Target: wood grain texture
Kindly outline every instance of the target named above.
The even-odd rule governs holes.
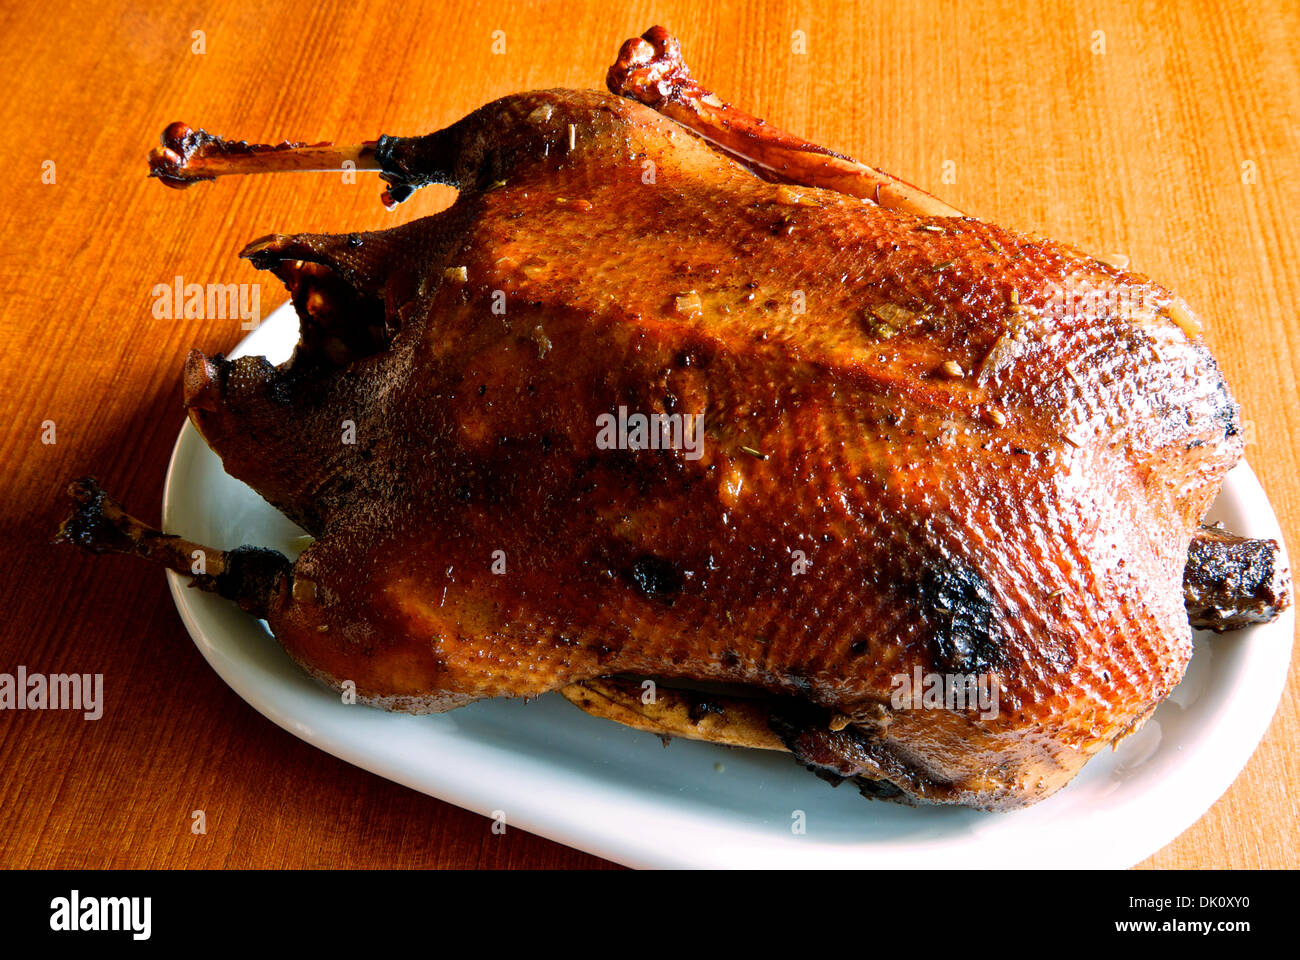
[[[796,133],[905,177],[974,215],[1104,252],[1119,252],[1190,301],[1208,323],[1207,337],[1255,431],[1248,453],[1294,546],[1300,518],[1300,362],[1300,225],[1300,7],[1283,0],[1215,7],[1139,0],[1015,2],[525,3],[198,2],[176,6],[106,1],[0,6],[0,56],[8,88],[0,103],[0,137],[8,157],[0,189],[0,498],[0,668],[104,673],[108,709],[97,723],[66,713],[0,712],[0,867],[307,866],[597,867],[602,861],[516,830],[493,836],[488,821],[353,768],[276,729],[227,689],[190,644],[160,575],[123,558],[97,561],[49,544],[67,477],[91,471],[146,519],[157,519],[165,465],[182,418],[179,371],[188,349],[227,350],[241,335],[237,321],[155,320],[150,289],[179,275],[192,282],[255,283],[265,279],[235,255],[245,241],[268,232],[374,229],[437,210],[448,192],[428,191],[390,215],[377,204],[378,183],[367,175],[247,178],[175,193],[145,179],[144,156],[166,123],[178,119],[248,139],[356,140],[439,128],[494,97],[531,87],[598,87],[621,41],[660,22],[678,34],[694,72],[726,98]],[[1298,682],[1293,669],[1277,718],[1243,774],[1202,820],[1145,864],[1157,867],[1296,867],[1300,837],[1295,795]],[[207,835],[190,833],[190,811],[207,811]],[[264,284],[264,314],[285,297]],[[57,443],[40,442],[45,420],[56,422]],[[206,53],[192,53],[193,31],[203,30]],[[504,31],[506,53],[493,54],[493,31]],[[42,182],[45,161],[55,162],[56,183]],[[793,31],[804,31],[806,53],[793,51]]]

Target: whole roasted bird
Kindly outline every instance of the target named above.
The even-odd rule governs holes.
[[[226,466],[316,538],[295,562],[267,549],[210,550],[141,525],[89,480],[78,481],[62,537],[89,549],[141,553],[266,619],[285,651],[311,675],[336,689],[351,680],[365,703],[408,712],[443,711],[483,698],[560,692],[586,710],[659,734],[786,751],[834,782],[852,777],[866,794],[1000,809],[1031,803],[1059,789],[1100,749],[1137,729],[1181,679],[1193,649],[1189,621],[1222,629],[1270,618],[1289,601],[1277,545],[1198,527],[1243,444],[1236,406],[1186,304],[1146,278],[1067,246],[970,218],[907,183],[767,126],[720,101],[690,78],[674,40],[659,27],[623,46],[605,92],[550,90],[504,97],[437,133],[344,147],[234,143],[175,123],[151,158],[153,175],[174,187],[233,173],[356,167],[379,170],[391,205],[426,183],[455,184],[460,196],[446,212],[378,233],[265,236],[242,254],[286,283],[301,322],[301,342],[286,364],[191,353],[183,375],[188,416]],[[955,696],[983,684],[996,703]],[[206,549],[207,571],[193,576],[193,550]]]

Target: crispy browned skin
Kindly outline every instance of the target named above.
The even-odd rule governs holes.
[[[646,106],[603,93],[555,89],[502,98],[428,138],[379,140],[374,157],[396,194],[432,180],[460,186],[451,210],[380,234],[269,236],[244,254],[288,283],[305,328],[297,356],[284,366],[192,354],[184,376],[189,416],[227,467],[318,538],[257,600],[279,641],[304,670],[334,687],[351,680],[365,702],[406,711],[446,710],[484,697],[536,695],[611,674],[724,681],[777,697],[771,730],[806,763],[916,799],[1002,809],[1039,800],[1067,782],[1093,754],[1141,724],[1181,678],[1192,649],[1182,585],[1190,540],[1242,446],[1236,406],[1186,307],[1160,286],[1063,245],[964,217],[922,217],[840,192],[767,182]],[[704,414],[704,451],[598,449],[597,418],[623,407],[639,413]],[[995,676],[998,714],[893,707],[894,677],[922,672]],[[741,735],[769,744],[754,715]],[[639,724],[684,722],[665,711]]]

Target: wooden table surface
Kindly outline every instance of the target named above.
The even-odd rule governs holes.
[[[242,336],[237,320],[155,319],[151,289],[180,275],[188,282],[255,283],[266,279],[234,255],[246,241],[267,232],[370,230],[435,211],[449,196],[432,190],[388,214],[371,174],[257,177],[174,192],[146,179],[144,157],[168,122],[179,119],[239,138],[349,141],[434,130],[498,95],[543,86],[598,87],[621,41],[661,22],[678,35],[695,74],[732,101],[790,130],[902,176],[976,215],[1104,253],[1117,252],[1182,294],[1207,320],[1207,338],[1256,432],[1248,453],[1294,546],[1300,526],[1300,411],[1296,402],[1300,327],[1300,7],[1287,0],[1228,5],[1072,0],[1023,6],[1010,2],[562,3],[200,1],[181,5],[101,0],[0,6],[0,52],[9,93],[0,100],[0,139],[8,158],[0,189],[0,503],[0,671],[103,673],[107,708],[96,723],[69,712],[0,712],[0,866],[315,866],[602,867],[603,861],[513,829],[495,836],[484,819],[346,765],[272,725],[225,686],[190,643],[160,574],[126,558],[96,560],[50,544],[68,477],[91,472],[146,520],[157,521],[166,462],[183,419],[179,372],[188,349],[227,350]],[[1276,719],[1243,774],[1200,822],[1146,863],[1155,867],[1296,866],[1298,686],[1293,670]],[[262,286],[264,315],[285,298],[275,281]],[[190,831],[192,810],[206,810],[207,834]]]

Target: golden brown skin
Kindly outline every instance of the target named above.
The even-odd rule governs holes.
[[[772,731],[804,762],[839,776],[891,783],[909,799],[1004,809],[1036,801],[1064,785],[1092,755],[1140,725],[1180,680],[1193,648],[1182,592],[1189,541],[1242,448],[1235,404],[1186,307],[1160,286],[1063,245],[964,217],[920,216],[836,191],[768,182],[648,107],[604,93],[556,90],[509,96],[424,139],[377,141],[376,158],[395,194],[434,179],[461,188],[451,210],[383,233],[263,238],[244,254],[287,281],[304,324],[302,344],[288,365],[191,355],[184,378],[190,418],[227,467],[318,538],[252,602],[293,659],[332,687],[352,680],[364,702],[411,712],[446,710],[488,696],[533,696],[613,674],[728,682],[774,696]],[[631,412],[704,414],[703,451],[599,449],[597,419],[624,406]],[[896,676],[929,673],[994,676],[999,711],[897,708],[891,701]],[[749,714],[736,736],[773,745]],[[641,725],[685,724],[669,705]]]

